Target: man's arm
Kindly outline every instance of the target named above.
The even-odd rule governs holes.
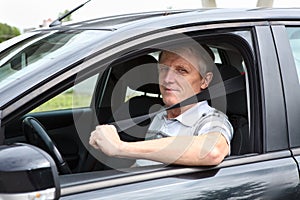
[[[168,137],[159,139],[136,142],[125,142],[121,141],[114,126],[110,125],[102,125],[96,127],[96,130],[91,133],[90,143],[93,147],[102,151],[107,155],[112,156],[126,158],[146,159],[166,163],[194,166],[203,165],[217,165],[228,155],[229,147],[226,140],[221,133],[213,132],[197,136],[188,136]]]

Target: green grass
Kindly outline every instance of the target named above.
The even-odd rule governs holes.
[[[88,107],[90,104],[91,100],[91,96],[89,95],[79,94],[81,95],[74,95],[73,92],[68,92],[61,94],[51,99],[35,109],[30,112],[40,112],[56,110],[69,109],[73,108]]]

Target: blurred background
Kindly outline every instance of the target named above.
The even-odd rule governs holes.
[[[163,0],[165,1],[157,0],[111,0],[107,1],[97,0],[90,0],[87,4],[66,18],[65,21],[72,21],[74,22],[94,18],[129,13],[145,11],[187,9],[215,7],[222,8],[239,8],[274,7],[300,7],[300,0],[246,0],[241,1],[231,0]],[[51,22],[60,16],[78,6],[83,4],[88,0],[6,0],[0,0],[0,42],[4,41],[18,35],[30,30],[42,27],[48,27]]]

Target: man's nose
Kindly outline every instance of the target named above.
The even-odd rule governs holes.
[[[169,69],[165,71],[162,78],[165,83],[173,83],[175,80],[177,75],[174,69],[169,68]]]

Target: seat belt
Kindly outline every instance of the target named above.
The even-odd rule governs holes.
[[[224,96],[245,89],[245,84],[243,75],[241,75],[228,79],[223,82],[215,84],[197,94],[190,97],[178,103],[168,107],[164,107],[164,108],[158,111],[144,115],[132,118],[110,123],[111,125],[115,125],[117,132],[120,132],[129,128],[133,127],[133,126],[153,117],[162,112],[176,108],[182,107],[196,103],[200,102],[201,101],[208,100]]]

